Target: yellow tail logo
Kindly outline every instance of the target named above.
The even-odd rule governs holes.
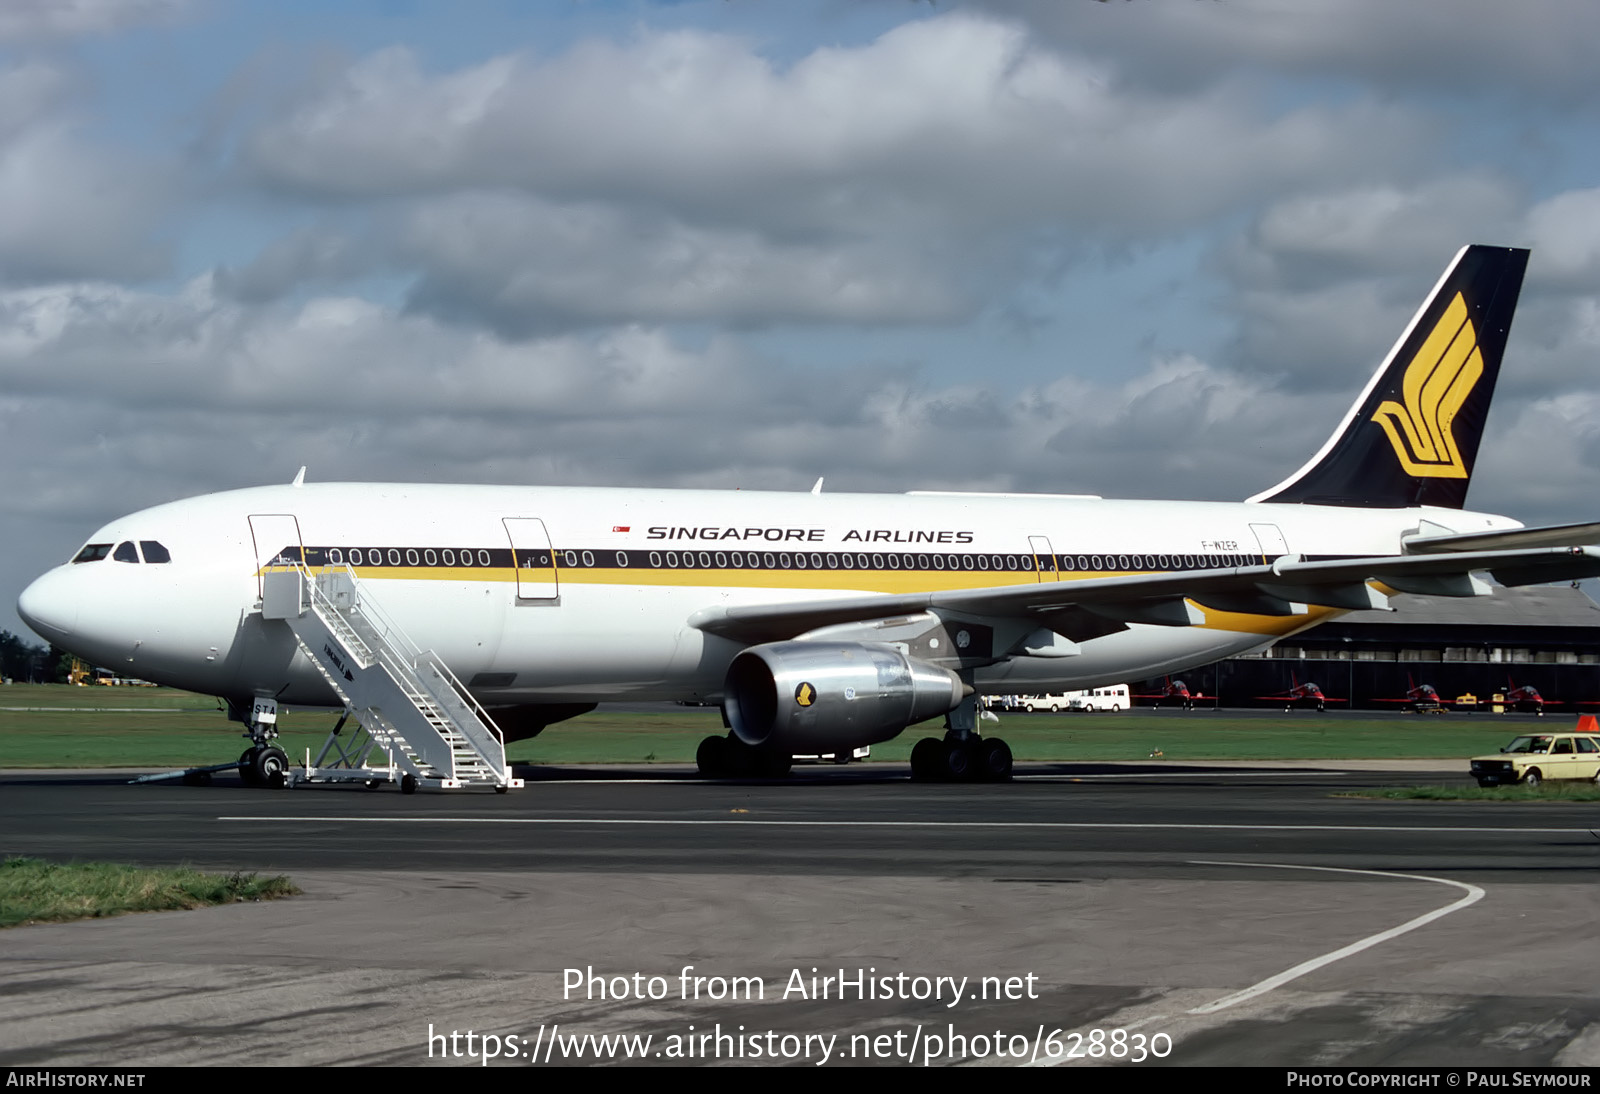
[[[1381,404],[1372,418],[1386,431],[1398,459],[1408,474],[1419,477],[1466,478],[1469,474],[1453,437],[1452,424],[1483,372],[1483,363],[1463,297],[1458,292],[1407,368],[1403,380],[1404,406],[1390,399]]]

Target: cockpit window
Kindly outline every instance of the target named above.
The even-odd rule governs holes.
[[[137,564],[140,560],[137,552],[132,542],[123,542],[117,547],[112,556],[115,561]]]
[[[145,562],[151,564],[169,563],[171,561],[169,552],[162,544],[156,541],[140,541],[139,545]]]
[[[75,564],[102,560],[109,554],[113,544],[105,543],[103,544],[89,544],[84,546],[71,562]]]

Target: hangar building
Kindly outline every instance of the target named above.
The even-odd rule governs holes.
[[[1402,594],[1390,598],[1395,611],[1358,611],[1279,642],[1259,654],[1230,659],[1180,674],[1189,688],[1220,697],[1223,706],[1273,706],[1280,701],[1259,697],[1283,695],[1297,684],[1316,683],[1337,709],[1394,709],[1413,684],[1431,684],[1443,700],[1472,694],[1486,706],[1495,694],[1531,684],[1554,712],[1600,713],[1600,607],[1577,587],[1564,585],[1515,588],[1496,587],[1491,596],[1462,598]],[[1157,678],[1135,686],[1135,692],[1159,693],[1166,680]]]

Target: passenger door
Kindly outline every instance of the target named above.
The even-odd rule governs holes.
[[[559,598],[559,581],[553,547],[545,525],[541,519],[525,517],[509,517],[502,520],[512,545],[513,563],[516,573],[518,601],[553,600]]]

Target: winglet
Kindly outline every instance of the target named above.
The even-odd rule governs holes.
[[[292,481],[291,485],[295,487],[299,487],[303,485],[307,467],[302,465]]]
[[[1473,245],[1462,249],[1323,448],[1293,476],[1248,501],[1395,508],[1426,505],[1462,509],[1530,251],[1523,249]]]

